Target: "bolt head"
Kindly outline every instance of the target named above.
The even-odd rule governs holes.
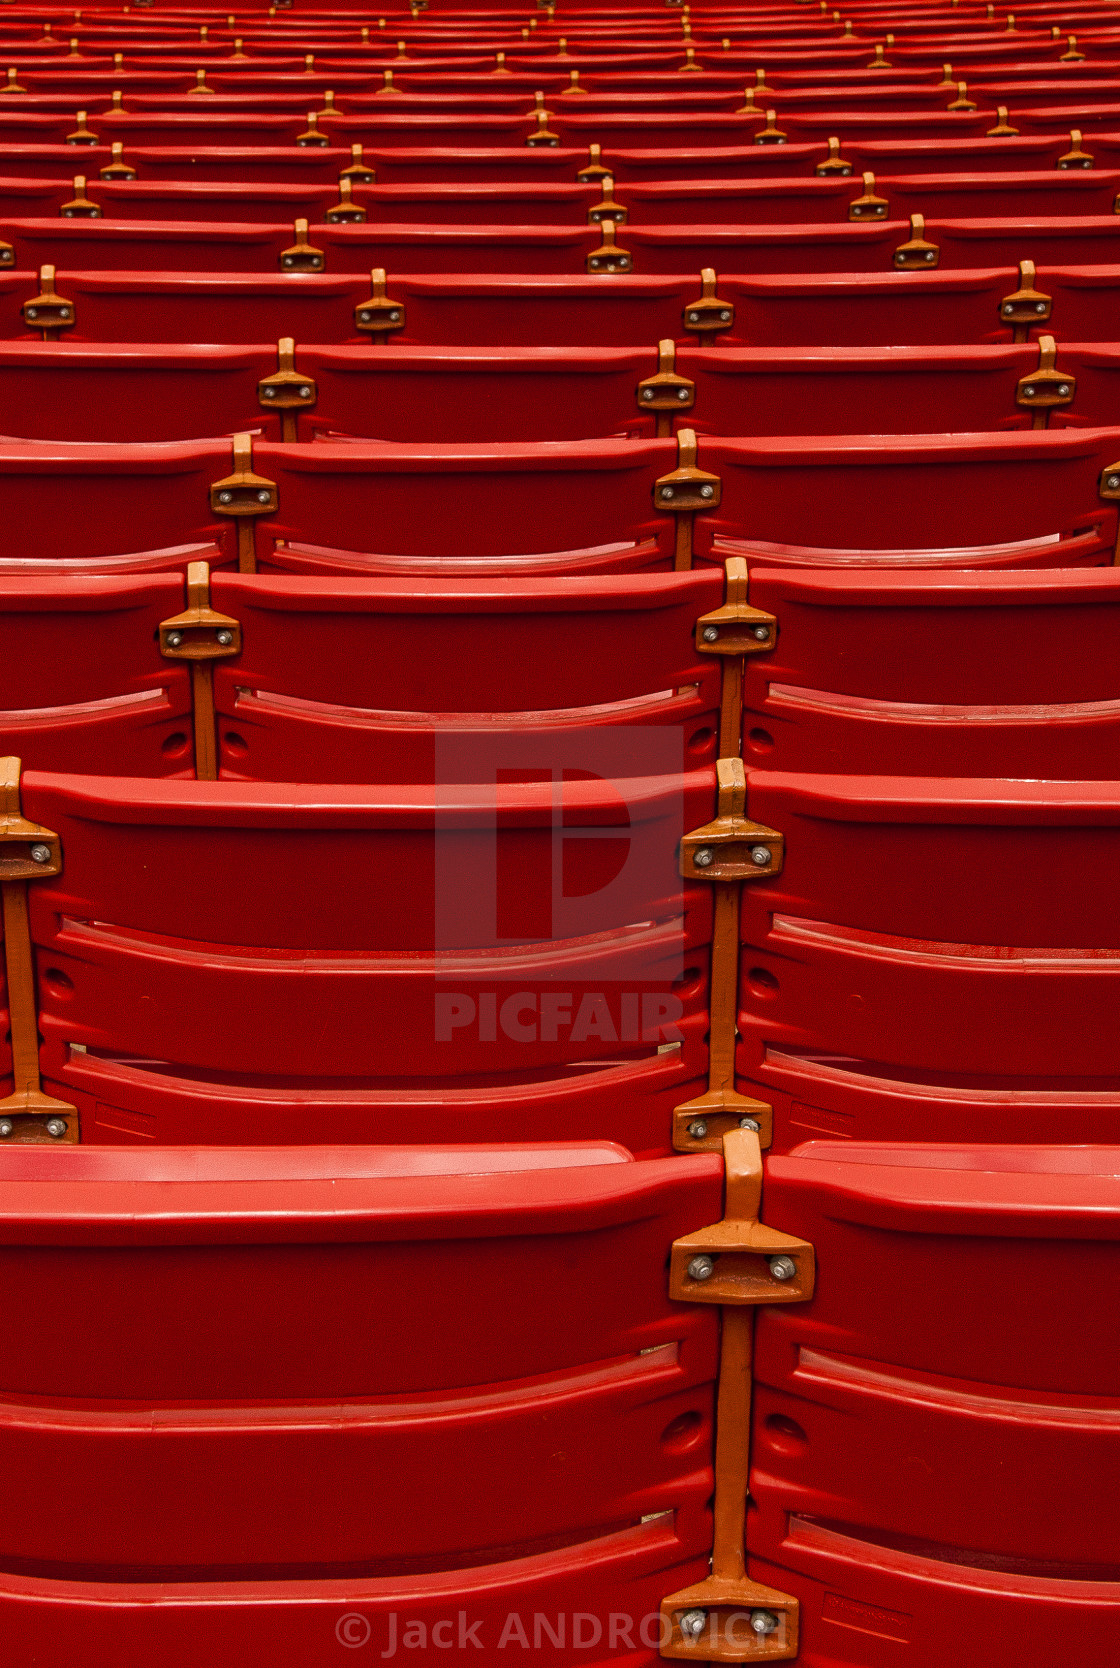
[[[688,401],[689,397],[689,389],[682,387],[677,389],[677,396],[679,401],[684,402]]]
[[[703,484],[700,489],[700,496],[705,499],[711,499],[714,495],[714,487],[710,484]]]
[[[28,306],[25,310],[26,317],[30,319],[38,317],[38,309],[34,307]]]
[[[1024,397],[1031,398],[1036,394],[1036,390],[1033,384],[1024,387],[1023,391]]]
[[[752,1117],[742,1117],[739,1121],[739,1126],[741,1129],[754,1131],[756,1133],[760,1131],[761,1126],[758,1120]]]
[[[293,265],[293,258],[289,256],[284,256],[282,259],[282,265],[287,268],[291,268]]]
[[[780,1625],[779,1618],[772,1612],[760,1609],[752,1611],[750,1617],[750,1626],[755,1635],[766,1636],[775,1633]]]
[[[671,500],[674,496],[674,488],[667,486],[660,488],[660,495],[663,500]]]
[[[48,1120],[46,1124],[46,1129],[49,1136],[53,1139],[60,1139],[66,1135],[68,1126],[64,1119],[55,1117]]]
[[[1005,304],[1002,309],[1004,316],[1011,316],[1014,312],[1014,306],[1010,304]]]
[[[298,390],[299,396],[304,399],[310,399],[312,396],[312,388],[308,385],[301,385]]]
[[[764,867],[770,863],[772,854],[770,848],[764,845],[751,846],[750,855],[752,863],[757,867]]]
[[[1035,310],[1036,314],[1044,314],[1046,311],[1046,303],[1040,302],[1035,304]]]
[[[702,1139],[706,1137],[708,1133],[708,1126],[706,1122],[702,1120],[695,1120],[686,1127],[689,1135],[696,1139]]]
[[[770,631],[768,627],[759,625],[753,629],[752,634],[755,639],[760,642],[768,641],[770,636]]]
[[[62,319],[68,319],[71,315],[71,309],[67,307],[59,308],[59,317]]]
[[[7,1138],[11,1136],[14,1130],[14,1124],[12,1120],[8,1118],[0,1119],[0,1138]]]
[[[730,322],[732,315],[730,310],[721,310],[719,314],[719,318],[721,322]]]
[[[233,633],[227,629],[222,629],[217,632],[216,639],[220,646],[228,646],[232,644],[233,640]]]
[[[1106,481],[1106,485],[1109,489],[1114,490],[1120,489],[1120,475],[1109,475]]]
[[[169,647],[176,648],[181,646],[183,640],[181,632],[172,632],[168,634],[166,641]]]
[[[927,262],[932,262],[935,258],[935,252],[931,250],[924,253],[924,260]]]
[[[598,269],[601,265],[599,258],[591,258],[588,265],[593,269]]]
[[[271,385],[262,389],[262,396],[266,399],[272,399],[276,397],[277,389]]]
[[[714,860],[714,853],[711,848],[705,847],[701,847],[696,850],[693,855],[693,862],[695,867],[702,869],[711,866]]]
[[[696,1609],[685,1612],[679,1617],[679,1625],[681,1633],[685,1638],[692,1639],[698,1638],[703,1632],[707,1621],[707,1613],[703,1610]]]
[[[649,401],[653,399],[654,395],[653,390],[649,388],[643,390],[642,396],[644,400]]]
[[[702,637],[702,641],[710,643],[717,641],[719,637],[719,628],[711,625],[703,628]]]
[[[401,318],[401,314],[399,310],[392,310],[388,315],[390,322],[399,322]]]
[[[264,489],[260,489],[256,495],[258,502],[266,505],[270,503],[270,493]]]
[[[50,861],[51,855],[51,849],[47,844],[37,843],[31,846],[29,855],[34,863],[40,864],[44,864]]]
[[[223,490],[218,495],[220,503],[227,504],[231,503],[233,499],[233,495],[231,491]]]
[[[687,320],[689,324],[698,324],[700,321],[700,315],[695,312],[689,312]]]
[[[1069,384],[1059,384],[1057,390],[1059,397],[1068,397],[1071,391]]]
[[[852,211],[853,216],[862,216],[863,212],[862,206],[853,204]]]
[[[797,1272],[795,1262],[788,1256],[780,1255],[768,1258],[770,1271],[773,1278],[781,1282],[786,1282],[794,1278]]]

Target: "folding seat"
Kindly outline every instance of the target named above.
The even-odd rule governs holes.
[[[136,269],[198,271],[276,271],[286,254],[312,270],[322,264],[303,252],[298,229],[294,236],[292,224],[239,221],[172,221],[95,218],[0,219],[0,244],[6,243],[13,252],[12,265],[36,269],[45,263],[120,271]]]
[[[200,146],[191,148],[189,162],[180,146],[144,147],[122,146],[116,153],[109,141],[79,148],[65,144],[4,144],[4,166],[23,179],[72,180],[74,169],[81,166],[95,195],[101,187],[101,170],[110,167],[131,167],[146,185],[158,180],[182,181],[188,173],[191,181],[237,182],[288,185],[303,183],[328,187],[336,186],[340,172],[354,160],[349,150],[308,146]]]
[[[297,217],[320,222],[339,201],[338,181],[277,184],[255,181],[250,184],[236,181],[199,182],[183,179],[160,181],[87,178],[84,194],[108,220],[131,220],[292,223]],[[58,201],[63,204],[74,195],[69,182],[62,182]],[[191,165],[185,162],[181,170],[184,174]]]
[[[929,1666],[943,1660],[945,1637],[974,1642],[992,1668],[1047,1662],[1056,1636],[1074,1660],[1109,1661],[1120,1633],[1120,1590],[1113,1525],[1089,1506],[1105,1497],[1117,1472],[1115,1343],[1098,1318],[1118,1283],[1120,1226],[1114,1145],[1047,1145],[995,1148],[967,1128],[937,1147],[924,1127],[909,1131],[906,1145],[818,1138],[767,1164],[766,1219],[812,1241],[821,1273],[811,1302],[761,1311],[756,1331],[750,1574],[800,1598],[800,1660],[811,1668]],[[1062,1325],[1040,1329],[1036,1318],[1053,1297]],[[1062,1137],[1075,1141],[1076,1110],[1062,1107]],[[958,1299],[945,1302],[950,1275]]]
[[[1060,157],[1068,153],[1072,145],[1068,134],[1021,135],[992,138],[981,136],[959,139],[846,139],[840,152],[856,173],[871,169],[878,176],[961,173],[1018,173],[1056,169]],[[1098,152],[1102,167],[1114,165]]]
[[[785,111],[778,101],[776,126],[793,141],[823,143],[838,131],[846,142],[920,139],[946,141],[961,138],[984,136],[993,125],[994,111],[923,111],[881,112],[873,108],[818,112],[808,109]],[[1016,109],[1014,123],[1026,132],[1031,131]]]
[[[924,236],[936,245],[940,264],[956,266],[989,265],[1006,261],[1017,262],[1027,257],[1037,263],[1070,264],[1106,262],[1120,251],[1120,214],[1091,216],[1035,217],[1028,219],[927,220]]]
[[[829,221],[848,222],[852,202],[862,193],[857,177],[742,178],[731,175],[723,179],[645,180],[624,185],[620,194],[627,227],[693,224],[700,226],[757,225],[821,223]]]
[[[1045,328],[1052,331],[1060,341],[1090,341],[1108,332],[1104,321],[1112,316],[1115,292],[1120,288],[1120,266],[1047,266],[1034,277],[1034,282],[1049,304],[1053,324],[1047,323]]]
[[[384,227],[390,237],[392,225],[414,223],[429,226],[449,224],[502,224],[512,235],[519,225],[586,225],[591,210],[597,210],[604,197],[603,188],[570,178],[564,181],[520,180],[515,183],[464,182],[355,185],[352,189],[353,211],[360,212],[371,227]],[[336,187],[329,200],[331,210],[339,208],[339,192]]]
[[[240,431],[257,425],[278,440],[282,434],[282,413],[265,405],[260,398],[262,384],[278,367],[276,346],[222,347],[187,342],[174,347],[126,343],[94,345],[73,341],[51,342],[20,341],[0,344],[0,370],[10,403],[7,426],[21,429],[21,439],[112,442],[177,441]]]
[[[1120,431],[1108,428],[994,434],[930,434],[914,437],[838,435],[811,438],[703,439],[696,460],[713,477],[713,508],[694,515],[694,554],[701,560],[743,556],[753,565],[868,566],[873,561],[886,567],[1049,567],[1112,564],[1118,527],[1112,504],[1120,488]]]
[[[17,311],[24,299],[37,310],[33,319],[24,314],[24,327],[50,335],[67,328],[69,340],[120,343],[126,341],[247,344],[292,335],[317,342],[355,339],[355,308],[371,299],[370,275],[213,272],[77,271],[58,272],[46,266],[38,273],[0,273],[0,299],[10,290],[16,315],[6,334],[24,334]],[[52,290],[72,311],[73,333],[55,310],[44,316],[36,304]],[[45,316],[52,322],[44,328],[38,322]]]
[[[1093,170],[1087,171],[969,174],[875,175],[877,193],[889,204],[889,212],[896,218],[918,212],[927,217],[994,221],[1015,216],[1037,225],[1042,217],[1111,217],[1120,185],[1120,171]]]
[[[639,272],[689,272],[710,262],[726,270],[760,273],[882,271],[893,264],[896,250],[910,237],[905,220],[836,221],[793,224],[695,224],[690,217],[673,224],[625,226],[616,229],[617,244]]]
[[[0,143],[13,139],[20,142],[67,143],[69,135],[84,128],[105,144],[117,139],[127,145],[212,145],[219,136],[226,145],[291,145],[308,126],[301,115],[230,114],[220,122],[205,113],[206,100],[196,100],[188,111],[133,111],[112,109],[92,115],[92,124],[76,123],[73,104],[55,114],[34,112],[13,98],[0,113]],[[74,142],[79,152],[87,140]]]
[[[525,1138],[530,1106],[533,1139],[617,1139],[635,1152],[667,1151],[674,1107],[695,1096],[705,1078],[711,888],[678,873],[675,850],[685,832],[706,826],[716,805],[714,769],[672,770],[682,751],[679,732],[634,728],[624,735],[575,736],[570,746],[494,735],[444,743],[451,765],[435,786],[336,787],[23,774],[21,811],[50,861],[23,864],[38,988],[36,999],[26,949],[12,959],[14,1096],[6,1103],[9,1141],[120,1141],[121,1135],[177,1142],[301,1142],[375,1138],[391,1111],[395,1140]],[[183,887],[184,865],[206,876],[205,890]],[[44,1039],[38,1053],[23,1027],[28,1013]],[[616,778],[618,765],[650,771],[644,778]],[[475,782],[455,785],[466,765]]]
[[[429,145],[461,145],[465,147],[523,146],[538,125],[526,115],[454,115],[393,113],[390,101],[385,113],[342,115],[329,121],[329,135],[335,144],[361,142],[372,150]],[[560,142],[580,144],[580,139]],[[550,132],[556,124],[549,123]],[[541,148],[551,148],[548,142]]]
[[[625,114],[610,112],[584,115],[561,108],[547,125],[557,133],[561,144],[584,146],[597,142],[609,151],[619,144],[629,148],[703,148],[709,146],[739,146],[751,144],[766,119],[760,112],[745,115],[729,113],[667,114]]]
[[[0,1579],[0,1630],[9,1654],[57,1664],[79,1655],[94,1668],[138,1668],[155,1653],[175,1666],[204,1656],[260,1668],[295,1654],[306,1668],[330,1668],[347,1645],[393,1654],[427,1640],[493,1668],[534,1631],[559,1668],[586,1662],[656,1668],[660,1599],[707,1570],[717,1323],[711,1309],[670,1299],[664,1265],[674,1240],[719,1214],[723,1164],[717,1156],[641,1162],[603,1140],[531,1147],[517,1145],[270,1149],[9,1154],[0,1225],[0,1260],[20,1277],[5,1329],[4,1411],[0,1431],[14,1514],[9,1568]]]
[[[771,646],[750,656],[745,671],[745,751],[754,766],[784,772],[868,772],[930,776],[1105,779],[1114,769],[1120,720],[1120,663],[1115,644],[1120,581],[1114,567],[1013,572],[901,572],[886,576],[878,567],[820,571],[758,567],[750,577],[749,602],[777,619]],[[1046,656],[1036,654],[1041,632],[1048,639]]]
[[[515,183],[533,180],[567,182],[575,180],[588,155],[586,150],[569,146],[513,146],[496,144],[486,147],[459,148],[449,145],[428,147],[409,145],[380,147],[375,144],[363,144],[363,160],[375,172],[378,184],[451,184],[459,180],[481,183]],[[318,156],[335,155],[339,152],[318,151]]]

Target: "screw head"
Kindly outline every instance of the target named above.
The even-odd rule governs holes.
[[[931,250],[924,253],[924,260],[927,262],[932,262],[935,258],[935,252]]]
[[[294,264],[292,256],[284,256],[282,259],[282,265],[287,268],[291,268]]]
[[[28,319],[36,318],[38,315],[38,309],[34,307],[28,306],[25,310],[25,314]]]
[[[1120,489],[1120,475],[1109,475],[1106,481],[1106,486],[1110,489],[1115,490]]]
[[[14,1124],[12,1120],[8,1118],[0,1119],[0,1138],[7,1138],[11,1136],[14,1130]]]
[[[702,1120],[695,1120],[687,1126],[687,1131],[689,1135],[696,1139],[702,1139],[706,1137],[708,1132],[708,1126],[706,1122]]]
[[[1002,309],[1002,311],[1005,316],[1011,316],[1014,312],[1014,306],[1011,304],[1005,304]]]
[[[695,867],[700,868],[705,868],[712,865],[714,858],[714,853],[711,848],[705,847],[701,847],[696,850],[693,855],[693,862]]]
[[[742,1117],[739,1121],[739,1128],[756,1132],[760,1131],[761,1126],[758,1120],[752,1117]]]
[[[703,629],[702,636],[702,641],[710,643],[717,641],[719,637],[719,628],[714,626],[709,625]]]
[[[777,1616],[772,1612],[760,1609],[752,1611],[750,1617],[750,1626],[755,1635],[766,1636],[776,1632],[780,1624]]]
[[[216,637],[217,643],[223,647],[231,645],[233,641],[233,633],[228,629],[222,629],[217,632]]]
[[[862,206],[857,205],[853,205],[852,211],[853,216],[862,216],[863,212]]]
[[[300,398],[309,399],[312,397],[312,388],[308,385],[303,385],[299,387],[298,391]]]
[[[62,319],[68,319],[71,315],[71,309],[67,307],[59,308],[59,317]]]
[[[1069,384],[1059,384],[1057,390],[1059,397],[1068,397],[1071,391]]]
[[[1024,387],[1023,391],[1024,397],[1030,398],[1036,394],[1036,390],[1033,384]]]
[[[660,488],[660,495],[663,500],[671,500],[674,496],[674,488],[667,486]]]
[[[589,264],[592,269],[598,269],[601,265],[599,258],[590,258]]]
[[[270,494],[267,490],[261,489],[256,495],[258,502],[266,505],[270,503]]]
[[[730,322],[732,315],[730,310],[720,310],[719,317],[721,322]]]
[[[711,499],[714,495],[714,487],[710,484],[703,484],[700,489],[700,496],[705,499]]]
[[[218,495],[220,503],[227,504],[231,503],[233,499],[233,495],[231,491],[227,490],[223,490]]]
[[[759,868],[768,865],[771,860],[771,851],[769,847],[762,845],[751,846],[750,855],[752,863]]]
[[[1036,314],[1044,314],[1046,311],[1046,303],[1040,302],[1035,304],[1035,310]]]
[[[49,1136],[53,1139],[60,1139],[66,1135],[68,1126],[64,1119],[55,1117],[48,1120],[46,1124],[46,1129]]]
[[[49,846],[41,843],[31,845],[29,854],[33,862],[40,864],[44,864],[50,861],[51,855],[51,850]]]
[[[275,387],[269,386],[262,389],[262,396],[266,399],[272,399],[276,397],[277,391]]]
[[[168,634],[166,641],[169,647],[176,648],[181,646],[183,640],[181,632],[172,632]]]
[[[755,640],[762,642],[769,640],[770,635],[770,631],[768,627],[760,625],[752,629],[752,634]]]
[[[688,323],[693,324],[698,324],[700,321],[700,315],[695,312],[690,312],[688,315]]]
[[[691,1259],[686,1267],[689,1278],[697,1282],[704,1282],[711,1278],[715,1267],[715,1259],[710,1255],[701,1253]]]
[[[643,390],[642,395],[643,399],[647,401],[652,400],[654,396],[652,389],[647,388]]]
[[[698,1638],[704,1630],[707,1620],[706,1611],[697,1609],[684,1612],[679,1618],[679,1625],[681,1633],[685,1638],[692,1639]]]
[[[401,318],[401,314],[399,310],[391,310],[388,316],[391,322],[399,322]]]
[[[359,322],[370,322],[372,315],[369,310],[364,309],[359,312]]]
[[[689,398],[689,389],[680,386],[677,391],[678,400],[685,403]]]
[[[771,1275],[774,1279],[783,1282],[793,1279],[796,1274],[796,1263],[788,1256],[781,1255],[768,1258]]]

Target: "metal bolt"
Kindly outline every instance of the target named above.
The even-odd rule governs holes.
[[[674,488],[667,486],[660,488],[660,495],[663,500],[671,500],[674,496]]]
[[[759,868],[768,865],[771,860],[771,849],[763,845],[751,846],[750,855],[752,863]]]
[[[231,645],[233,641],[233,634],[229,629],[218,630],[216,637],[217,643],[223,647]]]
[[[926,262],[932,262],[935,258],[935,251],[931,250],[926,252],[925,253],[924,258]]]
[[[26,317],[30,319],[38,317],[38,309],[34,307],[28,306],[26,309]]]
[[[1120,489],[1120,475],[1113,474],[1108,477],[1106,481],[1106,486],[1113,490]]]
[[[1004,316],[1011,316],[1014,312],[1014,308],[1012,304],[1005,304],[1002,309]]]
[[[768,627],[764,626],[758,626],[752,629],[752,634],[755,640],[762,642],[769,640],[770,632]]]
[[[705,1611],[697,1609],[684,1612],[679,1619],[680,1631],[685,1638],[691,1639],[698,1638],[704,1630],[707,1620],[707,1615]]]
[[[263,489],[257,492],[257,501],[262,504],[266,505],[270,503],[270,495],[269,491]]]
[[[51,848],[47,844],[38,843],[31,846],[29,855],[32,861],[38,864],[44,864],[50,861],[51,855]]]
[[[703,847],[698,849],[694,852],[693,859],[694,867],[705,868],[712,865],[714,859],[714,853],[711,848]]]
[[[717,641],[719,636],[719,629],[714,626],[706,626],[702,633],[702,640],[709,643]]]
[[[707,1281],[713,1275],[715,1264],[714,1258],[706,1254],[699,1254],[690,1260],[687,1266],[687,1272],[690,1279],[699,1282]]]
[[[708,1132],[708,1124],[702,1120],[698,1120],[691,1123],[687,1126],[687,1131],[689,1135],[696,1139],[702,1139],[706,1137]]]
[[[863,208],[858,205],[853,205],[852,212],[853,216],[861,216],[863,212]]]
[[[1023,391],[1024,397],[1030,398],[1036,394],[1036,390],[1033,384],[1024,387]]]
[[[1069,384],[1059,384],[1057,390],[1059,397],[1068,397],[1071,391]]]
[[[1040,302],[1035,304],[1035,310],[1036,314],[1044,314],[1046,311],[1046,303]]]
[[[742,1117],[739,1121],[739,1128],[759,1132],[761,1127],[759,1121],[752,1117]]]
[[[680,387],[677,391],[678,400],[682,402],[686,402],[690,396],[689,390],[684,387]]]
[[[700,496],[705,499],[711,499],[714,494],[714,487],[708,483],[700,487]]]
[[[49,1136],[53,1139],[60,1139],[66,1135],[68,1126],[64,1119],[55,1117],[48,1120],[46,1124],[46,1129]]]
[[[768,1258],[771,1275],[778,1281],[785,1282],[794,1278],[797,1272],[795,1263],[790,1257],[783,1255]]]
[[[11,1136],[14,1130],[14,1124],[12,1120],[8,1118],[0,1119],[0,1138],[6,1138]]]
[[[596,258],[592,258],[589,263],[590,267],[594,269],[598,269],[600,265],[600,261]]]
[[[181,646],[183,640],[181,632],[172,632],[168,634],[166,641],[169,647],[174,648]]]
[[[690,312],[688,315],[688,323],[693,324],[698,324],[700,321],[700,315],[695,312]]]
[[[722,310],[719,314],[720,322],[730,322],[732,315],[730,310]]]
[[[399,310],[391,310],[388,316],[391,322],[399,322],[401,318],[401,314]]]
[[[281,258],[283,267],[291,268],[294,264],[292,256],[285,256]]]
[[[265,399],[272,399],[276,397],[277,391],[275,387],[269,386],[262,389],[262,394]]]
[[[71,315],[71,309],[67,307],[59,308],[59,315],[60,319],[68,319]]]
[[[628,258],[623,258],[618,263],[619,270],[625,270],[630,264]]]
[[[780,1625],[778,1617],[772,1612],[764,1610],[753,1610],[750,1616],[750,1626],[753,1632],[761,1636],[769,1635],[777,1631]]]
[[[372,315],[369,310],[362,310],[359,314],[359,322],[370,322]]]
[[[642,396],[644,400],[652,400],[654,396],[653,389],[647,388],[643,390]]]
[[[310,385],[303,385],[298,389],[299,397],[306,399],[310,399],[312,396],[312,389]]]
[[[220,503],[227,504],[231,503],[233,499],[233,495],[231,491],[223,490],[218,495]]]

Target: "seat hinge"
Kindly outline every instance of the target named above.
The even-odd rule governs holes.
[[[590,251],[586,259],[586,268],[588,273],[607,274],[632,270],[632,260],[630,252],[619,246],[615,240],[615,222],[609,218],[604,220],[599,224],[602,240],[598,247]]]
[[[66,136],[65,142],[69,145],[82,146],[97,146],[100,142],[98,135],[87,126],[87,111],[79,110],[76,115],[77,128]]]
[[[948,111],[965,113],[977,110],[977,103],[969,99],[967,95],[967,83],[959,80],[956,85],[957,98],[949,103],[946,107]]]
[[[574,69],[569,72],[569,85],[562,89],[560,97],[575,96],[588,96],[587,89],[580,85],[580,73],[578,69]]]
[[[403,305],[386,296],[386,269],[376,268],[371,271],[372,293],[369,298],[356,306],[354,314],[356,329],[370,334],[371,340],[384,339],[388,334],[404,330],[406,323],[406,312]]]
[[[1020,130],[1009,123],[1008,116],[1008,107],[1000,105],[997,109],[997,124],[986,132],[986,137],[1005,137],[1018,136]]]
[[[254,518],[275,514],[278,508],[278,491],[275,483],[252,471],[252,436],[246,432],[232,436],[233,472],[212,484],[210,491],[210,507],[214,513],[236,519],[239,571],[256,572],[256,544],[253,523]]]
[[[703,268],[700,275],[702,290],[701,297],[685,305],[683,312],[683,322],[686,329],[703,337],[713,337],[719,334],[729,332],[733,329],[735,317],[734,305],[718,297],[716,293],[717,279],[715,268]]]
[[[771,1105],[740,1094],[735,1087],[741,886],[744,881],[769,878],[781,872],[785,843],[781,833],[746,818],[746,773],[741,757],[728,753],[717,760],[717,819],[683,837],[679,854],[680,872],[685,879],[711,881],[714,889],[709,1004],[709,1050],[707,1092],[673,1109],[673,1146],[678,1151],[716,1150],[727,1131],[742,1127],[756,1133],[764,1146],[771,1144],[773,1119]]]
[[[577,183],[594,183],[613,176],[611,170],[602,164],[602,156],[601,145],[593,143],[589,145],[589,161],[577,173]]]
[[[626,223],[628,209],[614,198],[614,178],[608,174],[601,179],[602,199],[588,210],[588,220],[590,224],[603,225],[608,219],[616,226]]]
[[[74,303],[58,294],[55,289],[56,268],[50,264],[43,264],[39,270],[40,293],[24,303],[21,308],[22,316],[29,327],[40,332],[43,340],[54,340],[58,331],[73,328],[76,315]]]
[[[695,383],[675,371],[675,343],[670,337],[660,340],[658,351],[658,372],[638,383],[635,393],[639,409],[656,413],[657,422],[656,433],[659,438],[669,437],[673,431],[672,413],[691,410],[695,397]]]
[[[308,127],[297,136],[296,143],[298,147],[312,147],[327,148],[330,144],[330,137],[318,127],[317,113],[313,110],[307,113]]]
[[[786,132],[778,128],[776,124],[776,109],[766,109],[766,126],[758,131],[754,136],[753,143],[757,145],[782,145],[786,143],[788,136]]]
[[[768,1662],[793,1659],[798,1651],[799,1606],[796,1598],[751,1580],[747,1575],[746,1516],[749,1483],[754,1307],[808,1301],[815,1286],[815,1253],[810,1243],[760,1222],[763,1170],[759,1136],[749,1129],[732,1129],[723,1138],[725,1200],[723,1220],[673,1242],[670,1261],[669,1296],[674,1301],[718,1304],[723,1306],[717,1391],[712,1565],[709,1577],[662,1600],[661,1655],[671,1660],[711,1663]]]
[[[366,209],[352,198],[352,180],[344,173],[339,177],[339,201],[325,210],[324,221],[329,224],[364,223],[367,216]]]
[[[257,390],[259,403],[263,409],[279,411],[281,422],[281,440],[286,441],[298,440],[297,411],[315,406],[318,390],[313,379],[296,370],[294,364],[294,338],[281,338],[277,345],[277,371],[259,381]]]
[[[852,165],[840,156],[840,141],[839,137],[829,137],[828,142],[828,155],[826,159],[815,166],[815,175],[819,177],[837,176],[848,177],[852,174]]]
[[[1091,169],[1094,165],[1094,156],[1083,149],[1081,130],[1071,129],[1070,133],[1071,149],[1059,157],[1056,166],[1060,169],[1066,170],[1074,168]]]
[[[77,1143],[81,1139],[77,1109],[42,1092],[34,956],[30,928],[27,888],[32,881],[57,876],[62,872],[62,844],[57,834],[23,817],[21,806],[19,757],[0,758],[0,896],[2,903],[13,1085],[13,1093],[0,1101],[0,1142],[23,1144]]]
[[[1027,342],[1031,327],[1049,321],[1053,299],[1035,287],[1036,272],[1034,260],[1024,260],[1019,263],[1020,286],[1018,290],[1004,297],[1000,305],[1000,313],[1002,321],[1013,326],[1013,340],[1018,343]]]
[[[339,177],[340,188],[343,180],[349,180],[352,185],[372,185],[376,183],[376,170],[363,162],[363,146],[361,142],[354,142],[351,147],[352,163],[341,171]]]
[[[771,652],[777,642],[778,622],[775,616],[750,605],[748,599],[749,576],[746,559],[734,556],[725,562],[726,599],[723,606],[700,617],[694,630],[697,652],[723,657],[723,686],[719,751],[721,758],[741,754],[742,662],[745,656]]]
[[[932,270],[939,264],[939,247],[925,238],[925,223],[923,214],[915,213],[910,216],[910,239],[898,246],[894,252],[893,261],[895,267],[904,270]]]
[[[123,142],[114,140],[111,144],[111,162],[99,170],[99,178],[104,181],[132,181],[136,179],[136,169],[123,160]]]
[[[1053,336],[1043,334],[1038,340],[1039,364],[1036,370],[1023,376],[1017,385],[1016,400],[1019,405],[1033,410],[1032,427],[1037,430],[1047,427],[1049,411],[1071,404],[1076,391],[1076,379],[1055,369],[1056,343]]]
[[[886,218],[888,211],[888,200],[876,194],[874,173],[865,170],[862,177],[864,190],[863,194],[852,200],[849,205],[848,216],[850,220],[873,218]]]
[[[325,264],[324,252],[308,243],[308,221],[304,218],[297,218],[293,225],[295,243],[280,253],[279,264],[282,270],[296,272],[323,271]]]
[[[531,113],[535,115],[535,126],[526,137],[526,145],[530,147],[550,147],[554,148],[559,146],[559,135],[548,127],[548,113],[542,110]]]
[[[656,480],[653,487],[654,504],[657,509],[676,516],[675,567],[679,572],[691,568],[693,556],[693,516],[698,511],[706,511],[718,507],[721,497],[721,482],[719,477],[696,466],[697,438],[694,430],[687,428],[677,431],[678,465],[676,469]]]
[[[103,214],[102,208],[86,196],[87,177],[82,175],[78,175],[73,178],[74,197],[60,206],[60,217],[73,218],[101,218]]]
[[[217,780],[217,743],[212,664],[213,660],[235,656],[241,652],[241,626],[237,620],[214,611],[210,606],[209,565],[203,561],[189,563],[187,569],[187,609],[159,624],[159,644],[161,656],[189,663],[191,673],[196,779]]]
[[[387,68],[383,73],[383,85],[376,90],[375,96],[400,96],[402,90],[394,85],[394,72]]]

